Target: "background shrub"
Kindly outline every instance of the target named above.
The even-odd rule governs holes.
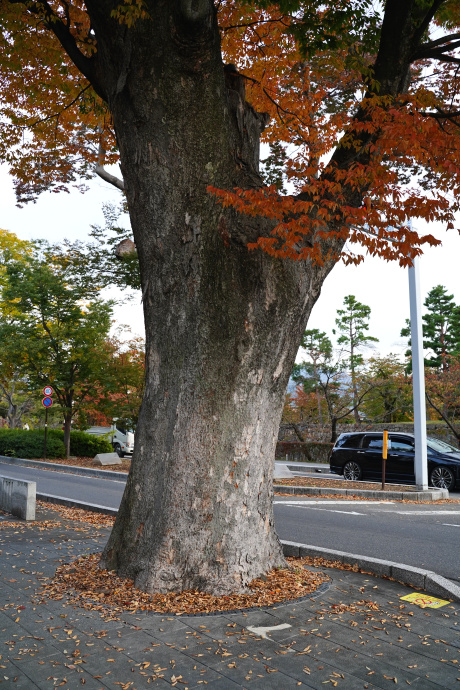
[[[38,459],[43,458],[44,442],[44,430],[27,430],[2,428],[0,431],[0,455],[29,459]],[[47,458],[61,458],[65,457],[65,447],[62,439],[51,436],[49,431],[47,439],[47,449],[46,454]]]
[[[71,431],[70,438],[70,452],[71,456],[86,457],[93,457],[99,453],[103,453],[114,452],[111,444],[106,438],[81,431]],[[64,436],[64,432],[61,430],[50,430],[49,434],[63,442]]]
[[[0,428],[0,455],[28,459],[43,459],[44,441],[44,430],[29,430]],[[107,439],[80,431],[71,431],[70,452],[72,456],[93,457],[99,453],[113,452],[111,444]],[[62,430],[48,429],[46,457],[50,459],[56,459],[65,458],[64,434]]]

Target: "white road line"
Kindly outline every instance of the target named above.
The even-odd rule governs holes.
[[[349,505],[354,502],[347,500],[310,500],[304,501],[296,500],[275,500],[274,503],[279,504],[291,506],[295,506],[326,505]],[[359,501],[359,505],[394,505],[394,502],[390,501]]]
[[[308,504],[303,503],[296,503],[294,504],[288,504],[288,507],[295,507],[303,509],[307,509],[315,511],[321,511],[339,513],[349,515],[360,515],[364,516],[367,513],[362,513],[350,510],[341,510],[330,508],[321,508],[313,506]]]
[[[324,508],[312,508],[312,510],[322,511],[338,513],[349,515],[355,515],[364,516],[367,514],[354,511],[345,511],[337,510],[333,509],[331,510]]]
[[[419,510],[412,511],[391,511],[398,514],[403,515],[460,515],[460,511],[450,510],[425,510],[427,511]]]
[[[443,526],[447,526],[460,527],[460,525],[448,523],[443,523],[442,522]]]

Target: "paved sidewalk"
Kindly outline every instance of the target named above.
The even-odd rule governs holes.
[[[421,690],[460,688],[460,604],[450,603],[438,609],[423,608],[400,599],[415,591],[398,583],[358,573],[327,569],[332,581],[306,600],[263,610],[203,616],[170,616],[148,613],[123,613],[118,620],[106,620],[98,610],[84,610],[64,601],[44,600],[38,592],[45,578],[53,577],[56,566],[83,554],[99,551],[107,538],[108,529],[69,521],[39,508],[36,523],[29,525],[19,521],[2,527],[2,522],[13,522],[9,515],[0,517],[0,688],[49,689],[56,687],[125,690],[181,688],[223,690],[243,688],[287,690],[291,688],[337,688],[341,690],[412,687]]]

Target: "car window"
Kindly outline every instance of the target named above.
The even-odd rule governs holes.
[[[412,441],[408,439],[397,438],[390,436],[391,444],[391,450],[402,451],[410,452],[414,450],[414,446]]]
[[[335,447],[338,448],[346,447],[347,448],[356,448],[360,446],[360,442],[362,437],[360,434],[349,434],[347,435],[345,434],[339,438],[336,443]]]
[[[446,453],[458,453],[459,449],[441,440],[432,438],[427,438],[427,446],[432,449],[439,452]]]
[[[383,450],[383,438],[381,437],[369,436],[365,436],[363,440],[362,448],[368,448],[374,450]]]

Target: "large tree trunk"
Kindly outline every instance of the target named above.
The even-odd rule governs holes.
[[[249,253],[245,244],[263,232],[262,220],[239,216],[232,210],[221,208],[207,191],[207,185],[228,188],[259,185],[258,166],[259,134],[265,121],[244,102],[244,80],[232,70],[223,68],[212,2],[183,2],[165,4],[153,22],[138,23],[138,31],[151,33],[124,47],[131,57],[128,65],[115,65],[126,72],[115,81],[109,97],[119,144],[127,199],[140,262],[146,329],[146,387],[138,424],[133,462],[117,519],[102,559],[103,565],[135,580],[135,585],[149,592],[195,588],[216,593],[240,591],[255,577],[284,561],[273,523],[272,480],[275,447],[288,378],[308,316],[331,265],[311,270],[305,263],[276,260],[260,252]],[[115,29],[110,36],[98,35],[99,52],[112,41],[108,56],[117,63]],[[115,69],[108,59],[107,70]]]

